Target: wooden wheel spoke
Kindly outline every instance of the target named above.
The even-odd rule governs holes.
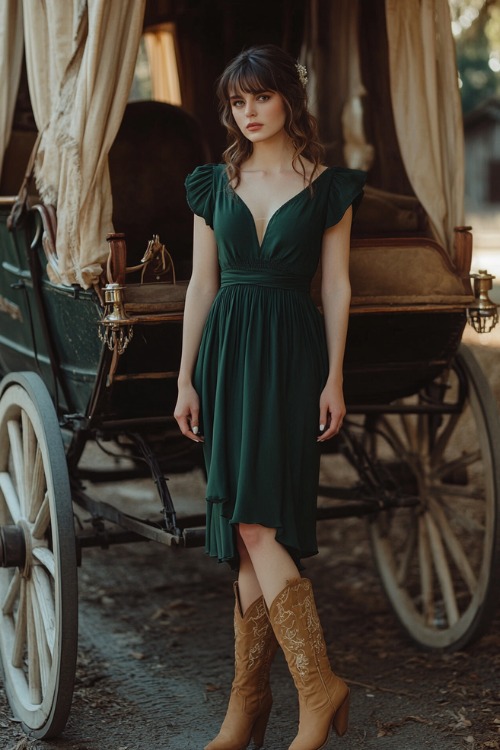
[[[49,578],[45,570],[39,566],[34,566],[32,570],[32,583],[44,633],[45,639],[52,659],[54,651],[55,641],[55,621],[54,596]]]
[[[22,439],[20,425],[17,420],[9,420],[7,425],[10,443],[11,455],[18,497],[22,513],[26,509],[25,502],[24,473],[24,464]]]
[[[444,477],[460,469],[466,468],[481,460],[481,453],[478,449],[477,451],[464,451],[458,458],[440,464],[439,466],[435,466],[433,470],[433,475],[438,478]]]
[[[422,605],[422,609],[424,620],[427,625],[431,625],[434,621],[433,577],[432,574],[432,563],[428,533],[424,518],[421,515],[418,522],[419,536],[419,560],[420,582]]]
[[[458,538],[452,529],[446,515],[440,506],[433,500],[429,498],[429,505],[432,516],[440,532],[448,551],[467,586],[472,595],[477,587],[477,579],[473,572],[465,552]]]
[[[419,426],[411,416],[406,414],[400,414],[400,422],[403,428],[404,433],[411,451],[415,452],[418,451],[418,428]]]
[[[28,676],[29,694],[31,702],[35,705],[41,703],[42,699],[40,660],[32,599],[30,591],[27,598],[27,644],[28,652],[27,656],[28,664]]]
[[[44,615],[46,614],[45,607],[41,593],[34,581],[30,581],[31,596],[32,612],[36,637],[39,660],[40,674],[42,690],[47,686],[50,678],[50,674],[52,659],[49,646],[48,633],[45,627]]]
[[[436,465],[441,461],[451,438],[455,432],[458,423],[462,415],[461,413],[457,414],[452,414],[449,418],[445,426],[441,431],[435,443],[430,455],[430,461],[431,465]]]
[[[425,513],[425,520],[429,537],[429,543],[436,574],[439,581],[448,623],[450,627],[456,624],[459,618],[459,613],[456,600],[453,582],[444,546],[435,523],[429,513]]]
[[[15,620],[15,634],[12,655],[12,665],[17,668],[21,668],[23,663],[25,652],[27,633],[27,622],[28,618],[27,611],[27,602],[26,579],[22,578],[20,586],[19,606]]]
[[[21,581],[21,576],[18,570],[16,569],[13,575],[6,593],[5,598],[2,604],[2,613],[5,615],[12,615],[13,613],[15,603],[20,595]]]
[[[46,493],[39,511],[34,522],[32,530],[32,536],[36,539],[41,539],[45,534],[50,523],[50,508],[48,494]]]
[[[386,436],[392,448],[396,453],[398,458],[404,458],[408,463],[412,463],[412,455],[396,430],[387,417],[383,417],[380,421],[381,425],[380,432]]]
[[[30,501],[28,511],[28,519],[32,524],[35,520],[36,516],[39,511],[41,505],[45,494],[46,486],[45,473],[42,455],[39,445],[36,452],[31,480],[31,486]]]
[[[32,552],[34,558],[36,558],[47,571],[50,575],[52,579],[55,579],[56,573],[55,562],[54,555],[52,551],[46,547],[35,547]]]
[[[475,534],[482,538],[486,530],[485,523],[481,518],[475,518],[466,512],[461,512],[461,506],[457,501],[457,497],[453,494],[442,493],[438,495],[438,503],[448,509],[450,514],[452,514],[455,525],[459,525],[470,534]]]
[[[416,429],[417,441],[417,451],[420,456],[426,457],[428,452],[429,438],[429,417],[425,414],[418,414],[417,417]]]
[[[434,484],[431,489],[431,494],[440,497],[447,497],[455,499],[463,499],[470,500],[472,499],[478,502],[484,502],[485,496],[485,491],[483,486],[473,485],[462,486],[454,484]]]
[[[33,426],[26,412],[23,410],[21,414],[22,434],[23,459],[24,477],[23,482],[25,506],[23,510],[26,517],[29,515],[31,500],[31,494],[30,490],[32,483],[32,474],[34,467],[37,448],[37,441]]]
[[[15,524],[18,523],[21,518],[21,507],[17,493],[10,476],[7,472],[0,472],[0,488],[7,506],[12,520]]]

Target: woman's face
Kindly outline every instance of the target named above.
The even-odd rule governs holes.
[[[256,143],[272,139],[283,132],[286,119],[285,105],[282,96],[274,91],[262,91],[255,93],[248,93],[236,92],[230,96],[231,110],[236,123],[243,135],[252,143]]]

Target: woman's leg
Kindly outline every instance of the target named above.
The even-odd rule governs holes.
[[[244,615],[253,602],[263,595],[251,560],[246,547],[239,533],[238,527],[236,527],[237,541],[237,546],[239,554],[238,588],[239,594],[239,598],[242,614]]]
[[[262,747],[272,702],[272,696],[269,681],[269,674],[272,661],[278,648],[278,644],[269,620],[266,607],[251,560],[242,539],[238,536],[238,546],[240,561],[238,582],[234,584],[235,602],[234,619],[235,641],[235,672],[227,713],[217,736],[204,750],[239,750],[246,747],[253,737],[255,747]]]
[[[255,580],[261,591],[268,607],[270,607],[275,598],[285,587],[289,581],[294,580],[300,577],[297,567],[286,549],[275,538],[276,530],[257,524],[240,524],[238,530],[238,547],[241,556],[241,549],[244,548],[245,570],[245,586],[247,580],[251,582],[251,576],[247,569],[246,557],[252,566]]]
[[[289,750],[317,750],[325,745],[332,726],[340,736],[347,730],[349,702],[349,690],[346,684],[332,672],[328,659],[323,633],[317,613],[310,581],[301,577],[292,559],[286,550],[275,538],[275,530],[258,525],[239,524],[239,534],[254,568],[255,574],[268,608],[270,621],[279,644],[283,651],[298,692],[300,709],[299,730]]]
[[[332,672],[328,658],[326,644],[316,608],[311,583],[306,577],[291,581],[275,599],[269,609],[270,621],[279,644],[282,649],[299,695],[300,716],[298,733],[288,750],[318,750],[325,746],[332,728],[341,736],[346,732],[348,723],[349,703],[349,689],[343,680]]]

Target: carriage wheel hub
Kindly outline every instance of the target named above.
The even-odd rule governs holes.
[[[0,528],[0,567],[4,567],[8,568],[15,567],[24,568],[26,561],[26,550],[25,533],[22,527],[14,525],[4,526]]]

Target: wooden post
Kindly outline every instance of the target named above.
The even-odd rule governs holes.
[[[125,234],[121,233],[110,233],[105,237],[110,246],[110,252],[107,264],[107,283],[116,283],[122,286],[125,284],[125,275],[127,254],[125,238]]]
[[[472,294],[471,282],[469,276],[471,267],[473,243],[471,229],[473,228],[469,226],[459,226],[454,228],[454,233],[455,265],[460,276],[464,284],[465,290],[468,294]]]

